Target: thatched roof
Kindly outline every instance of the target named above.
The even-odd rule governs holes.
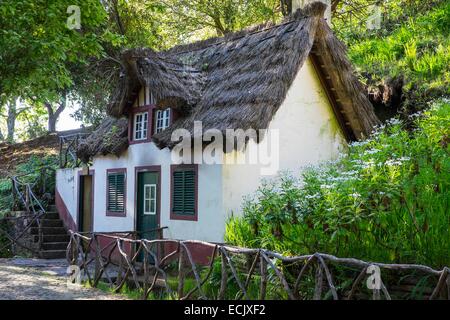
[[[292,83],[307,58],[310,56],[331,101],[337,118],[348,140],[367,137],[374,125],[379,122],[367,97],[363,87],[359,82],[346,55],[346,48],[334,35],[323,18],[323,14],[326,7],[322,2],[315,2],[298,11],[279,25],[264,25],[248,30],[183,46],[179,46],[167,51],[157,53],[149,49],[136,49],[125,52],[123,56],[124,74],[118,89],[117,95],[108,108],[110,115],[117,117],[127,115],[142,85],[149,85],[160,102],[169,101],[175,107],[183,110],[182,116],[167,129],[151,138],[160,148],[172,147],[171,134],[175,129],[184,128],[193,133],[193,121],[202,121],[203,130],[214,129],[222,130],[239,128],[244,129],[265,129],[283,102]]]
[[[96,130],[80,143],[77,152],[78,157],[85,163],[89,162],[90,157],[97,155],[104,155],[113,154],[118,156],[128,148],[128,119],[124,118],[117,119],[113,118],[107,118]]]
[[[116,95],[112,100],[107,109],[109,114],[114,117],[119,117],[127,113],[127,109],[132,105],[141,87],[146,85],[151,88],[154,96],[161,106],[168,105],[172,107],[185,108],[190,108],[198,102],[200,98],[203,81],[203,73],[194,67],[187,65],[180,60],[163,53],[159,53],[147,48],[139,48],[125,51],[122,55],[122,65],[124,72],[117,90]]]

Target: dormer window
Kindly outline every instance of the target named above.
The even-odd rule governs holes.
[[[169,127],[170,124],[171,110],[172,109],[168,108],[164,110],[157,110],[155,113],[155,128],[154,133],[158,133]]]
[[[133,136],[135,141],[145,140],[147,139],[148,131],[148,117],[149,113],[147,112],[144,112],[140,113],[136,113],[134,116],[134,132]]]

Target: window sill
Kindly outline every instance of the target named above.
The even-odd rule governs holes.
[[[172,213],[170,215],[170,220],[174,220],[191,221],[198,221],[198,216],[196,212],[194,215],[183,215]]]
[[[111,212],[107,211],[106,214],[106,216],[111,217],[126,217],[126,212]]]

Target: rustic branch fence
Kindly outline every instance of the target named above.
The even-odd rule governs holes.
[[[40,168],[36,179],[32,182],[27,182],[27,176],[33,175],[33,173],[29,173],[19,176],[11,176],[13,207],[18,210],[24,210],[20,216],[7,216],[0,219],[0,233],[9,241],[0,248],[0,251],[7,247],[15,245],[20,247],[30,252],[35,256],[40,256],[40,250],[42,246],[43,238],[41,219],[45,216],[46,211],[42,202],[42,197],[37,197],[37,193],[43,196],[47,193],[48,189],[47,181],[50,174],[54,174],[55,170],[49,166]],[[38,227],[36,246],[22,243],[22,239],[28,236],[32,227]],[[16,233],[19,223],[22,227],[20,231]],[[15,227],[11,225],[16,225]]]
[[[373,263],[351,258],[339,258],[331,255],[319,253],[308,255],[287,257],[268,250],[243,248],[197,241],[185,241],[162,239],[162,230],[158,228],[159,238],[154,240],[140,240],[130,237],[134,232],[110,233],[81,233],[72,232],[67,250],[67,258],[70,265],[78,265],[92,286],[96,288],[102,279],[118,293],[127,282],[142,292],[142,299],[147,299],[152,292],[163,291],[168,299],[222,299],[229,298],[229,291],[232,286],[237,287],[236,299],[273,299],[267,291],[275,289],[282,292],[281,296],[292,300],[307,299],[306,291],[310,287],[313,299],[354,299],[359,291],[366,289],[364,281],[371,274],[367,274],[368,268],[375,266],[382,270],[378,289],[369,290],[371,299],[392,299],[388,287],[383,281],[388,272],[420,274],[431,281],[433,289],[428,299],[450,299],[450,271],[448,267],[438,270],[422,265]],[[195,263],[191,249],[192,245],[200,245],[211,249],[209,266],[200,266]],[[350,268],[357,276],[347,280],[346,290],[341,284],[336,284],[335,277],[340,267]],[[205,284],[219,274],[218,284],[211,293],[211,286],[205,290]],[[186,290],[185,283],[189,278],[192,284],[190,289]],[[101,247],[101,238],[109,241],[108,245]],[[115,266],[116,270],[115,276],[111,274],[110,266]],[[254,286],[258,284],[257,295],[254,288],[249,294],[250,286]],[[175,280],[176,288],[172,285],[170,279]],[[241,263],[237,262],[236,257],[240,258]],[[113,252],[117,253],[115,260]]]

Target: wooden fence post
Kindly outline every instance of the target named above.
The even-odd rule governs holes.
[[[181,299],[184,295],[184,279],[185,281],[184,258],[183,249],[180,245],[178,249],[179,251],[178,271],[178,291],[177,289],[178,294],[178,298]]]
[[[260,272],[261,276],[260,291],[260,295],[259,299],[261,300],[265,300],[266,296],[267,280],[267,265],[265,260],[263,256],[260,255]]]
[[[228,276],[226,268],[227,261],[224,253],[221,249],[220,251],[221,255],[221,279],[220,290],[218,295],[218,299],[220,300],[224,300],[225,296],[226,288],[227,286]]]

